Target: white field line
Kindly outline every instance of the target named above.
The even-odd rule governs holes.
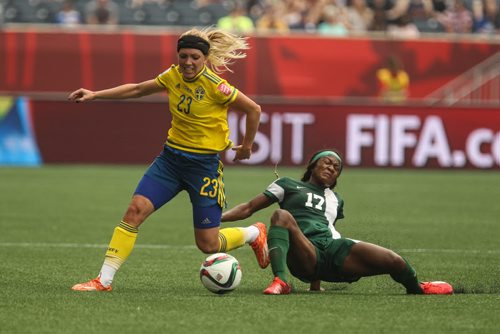
[[[500,254],[500,250],[483,250],[463,249],[402,249],[397,252],[406,253],[451,253],[472,254]]]
[[[13,247],[24,248],[22,247],[30,248],[34,247],[43,248],[91,248],[104,249],[109,246],[106,244],[97,244],[75,243],[36,243],[26,242],[16,243],[4,242],[0,242],[0,247]],[[180,249],[194,249],[197,247],[194,245],[171,245],[165,244],[161,245],[143,244],[136,244],[133,248],[156,249],[169,249],[173,248]]]
[[[29,248],[35,247],[42,248],[93,248],[104,249],[109,245],[105,244],[70,243],[42,243],[20,242],[0,242],[0,247]],[[407,253],[443,253],[466,254],[500,254],[500,250],[484,250],[462,249],[401,249],[396,252]],[[164,244],[160,245],[146,244],[136,244],[134,248],[151,249],[196,249],[196,245],[178,245]]]

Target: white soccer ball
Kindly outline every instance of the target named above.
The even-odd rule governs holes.
[[[210,291],[217,294],[224,294],[233,291],[240,284],[242,276],[241,268],[237,259],[229,254],[223,253],[216,253],[207,257],[200,267],[200,279],[203,285]]]

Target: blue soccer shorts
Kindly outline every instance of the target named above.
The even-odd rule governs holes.
[[[156,210],[176,196],[180,191],[184,190],[188,192],[193,208],[193,220],[196,228],[210,228],[219,226],[223,208],[226,203],[223,179],[223,165],[218,154],[201,154],[182,151],[164,145],[164,149],[148,168],[139,183],[134,193],[144,196],[150,200]]]

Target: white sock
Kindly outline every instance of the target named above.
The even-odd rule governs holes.
[[[103,264],[99,276],[100,281],[103,286],[106,287],[110,286],[117,271],[118,270],[106,264]]]
[[[256,240],[259,235],[260,231],[256,226],[255,226],[252,225],[245,228],[240,228],[242,229],[244,233],[245,243],[249,243],[249,244]]]

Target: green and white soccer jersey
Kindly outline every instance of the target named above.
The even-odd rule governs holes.
[[[280,207],[293,215],[304,235],[314,243],[318,242],[322,243],[332,239],[337,239],[341,237],[339,232],[335,228],[335,222],[339,219],[344,218],[343,211],[343,201],[338,194],[327,188],[320,187],[306,182],[297,181],[287,177],[283,177],[272,183],[263,193],[270,198],[279,203]]]

